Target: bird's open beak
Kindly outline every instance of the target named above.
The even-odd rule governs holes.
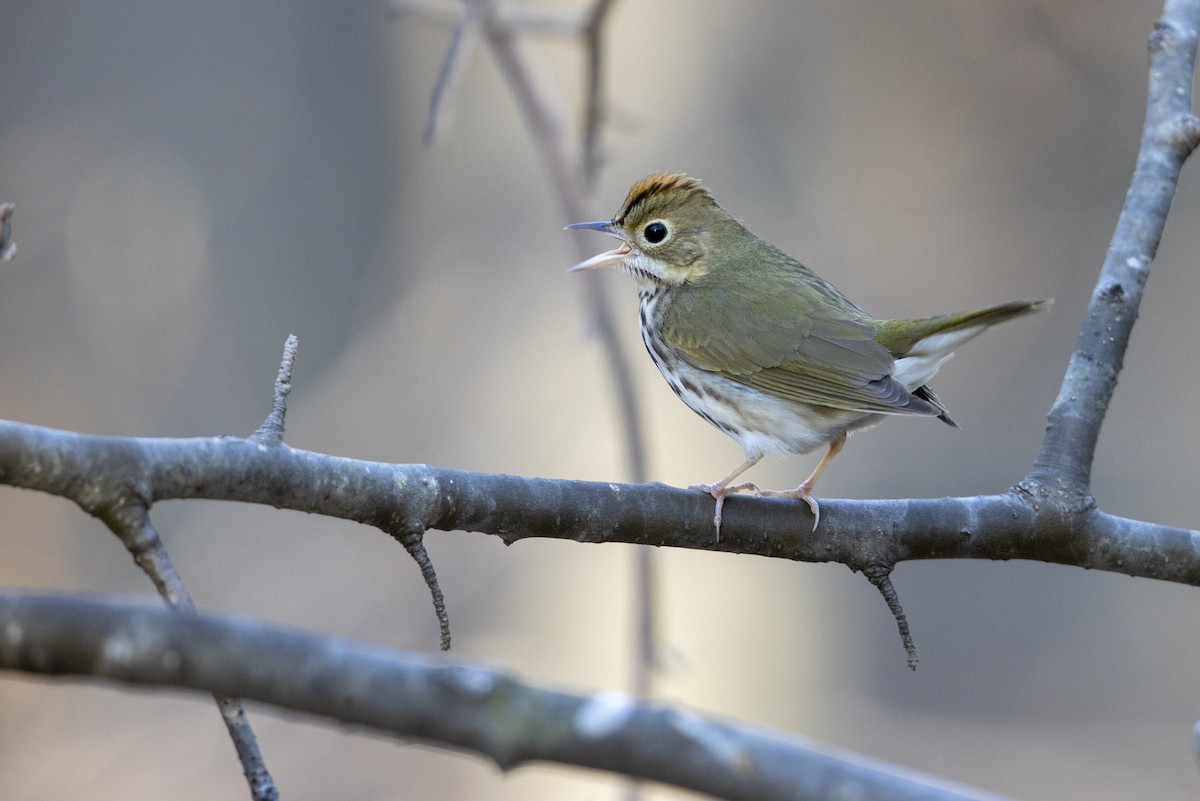
[[[623,241],[621,245],[614,249],[596,255],[569,268],[569,272],[606,267],[614,267],[620,265],[632,251],[631,244]],[[569,230],[590,230],[597,231],[620,238],[610,221],[574,223],[565,227]]]

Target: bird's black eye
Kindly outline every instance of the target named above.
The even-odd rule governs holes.
[[[644,230],[643,234],[647,242],[651,244],[659,244],[667,238],[668,232],[667,226],[662,221],[654,221],[647,225]]]

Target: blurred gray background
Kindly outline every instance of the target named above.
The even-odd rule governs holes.
[[[293,446],[362,458],[544,476],[622,480],[621,437],[599,348],[584,329],[574,249],[537,154],[486,49],[477,53],[457,99],[454,127],[437,147],[421,146],[428,100],[449,31],[390,16],[385,2],[101,2],[0,3],[0,201],[16,202],[17,260],[0,266],[0,417],[94,433],[175,436],[250,433],[266,413],[284,336],[301,338],[287,433]],[[748,2],[621,0],[610,22],[607,77],[614,118],[593,217],[611,216],[631,182],[653,169],[685,170],[704,179],[727,209],[880,316],[915,316],[1023,297],[1056,297],[1053,313],[999,329],[966,347],[935,383],[964,430],[924,420],[898,420],[853,440],[820,484],[824,497],[929,497],[1002,491],[1029,469],[1126,189],[1143,113],[1147,36],[1161,8],[1157,2]],[[773,727],[1025,799],[1187,798],[1200,786],[1190,730],[1200,715],[1200,592],[1189,588],[1035,563],[937,562],[900,565],[894,576],[923,661],[908,672],[893,621],[873,588],[843,567],[659,550],[665,661],[657,696],[693,709]],[[336,521],[234,504],[194,502],[159,505],[153,515],[199,604],[407,649],[435,651],[438,635],[421,577],[398,545],[378,532]],[[214,708],[202,697],[0,676],[0,782],[8,799],[244,798],[245,784]],[[628,685],[632,548],[435,533],[426,540],[449,600],[457,656],[508,666],[527,678],[582,690]],[[1194,348],[1200,201],[1194,168],[1186,170],[1098,453],[1094,491],[1111,512],[1186,527],[1200,522]],[[610,777],[551,767],[525,767],[505,777],[487,763],[253,708],[261,742],[286,799],[610,799],[621,786]],[[0,585],[150,594],[150,585],[104,527],[58,499],[0,487]],[[740,449],[677,402],[640,349],[633,283],[616,274],[605,278],[636,365],[655,479],[677,485],[717,479],[741,459]],[[532,43],[575,103],[582,59],[572,43]],[[816,455],[760,465],[749,478],[767,486],[795,486]]]

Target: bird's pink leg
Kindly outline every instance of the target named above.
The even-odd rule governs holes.
[[[819,504],[811,494],[816,481],[836,455],[840,452],[846,441],[847,435],[843,433],[829,443],[828,450],[811,474],[797,487],[792,490],[761,490],[759,494],[769,497],[786,497],[797,498],[805,501],[814,515],[813,531],[815,531],[820,518]]]
[[[747,490],[758,493],[758,487],[752,483],[748,482],[730,486],[730,482],[760,461],[764,456],[760,453],[749,457],[743,463],[720,481],[710,484],[698,484],[690,485],[688,489],[701,491],[711,494],[716,502],[714,521],[717,539],[719,541],[723,505],[726,495]]]

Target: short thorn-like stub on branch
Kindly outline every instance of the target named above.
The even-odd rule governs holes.
[[[298,338],[294,335],[289,335],[286,340],[280,366],[274,386],[272,409],[268,416],[250,438],[262,444],[273,445],[281,444],[283,439],[287,397],[292,387],[292,375],[298,350]]]
[[[879,590],[893,615],[897,623],[898,628],[907,656],[907,663],[910,669],[915,671],[919,660],[906,616],[890,578],[893,569],[891,565],[876,564],[865,567],[862,571],[869,581]]]
[[[1176,130],[1173,138],[1181,151],[1181,155],[1185,158],[1191,154],[1200,144],[1200,117],[1190,113],[1180,117],[1176,125]]]
[[[417,564],[430,591],[435,613],[439,624],[440,634],[440,649],[446,652],[451,648],[451,634],[445,600],[432,562],[423,544],[425,528],[421,523],[412,523],[400,532],[391,532],[393,537],[399,541]]]

